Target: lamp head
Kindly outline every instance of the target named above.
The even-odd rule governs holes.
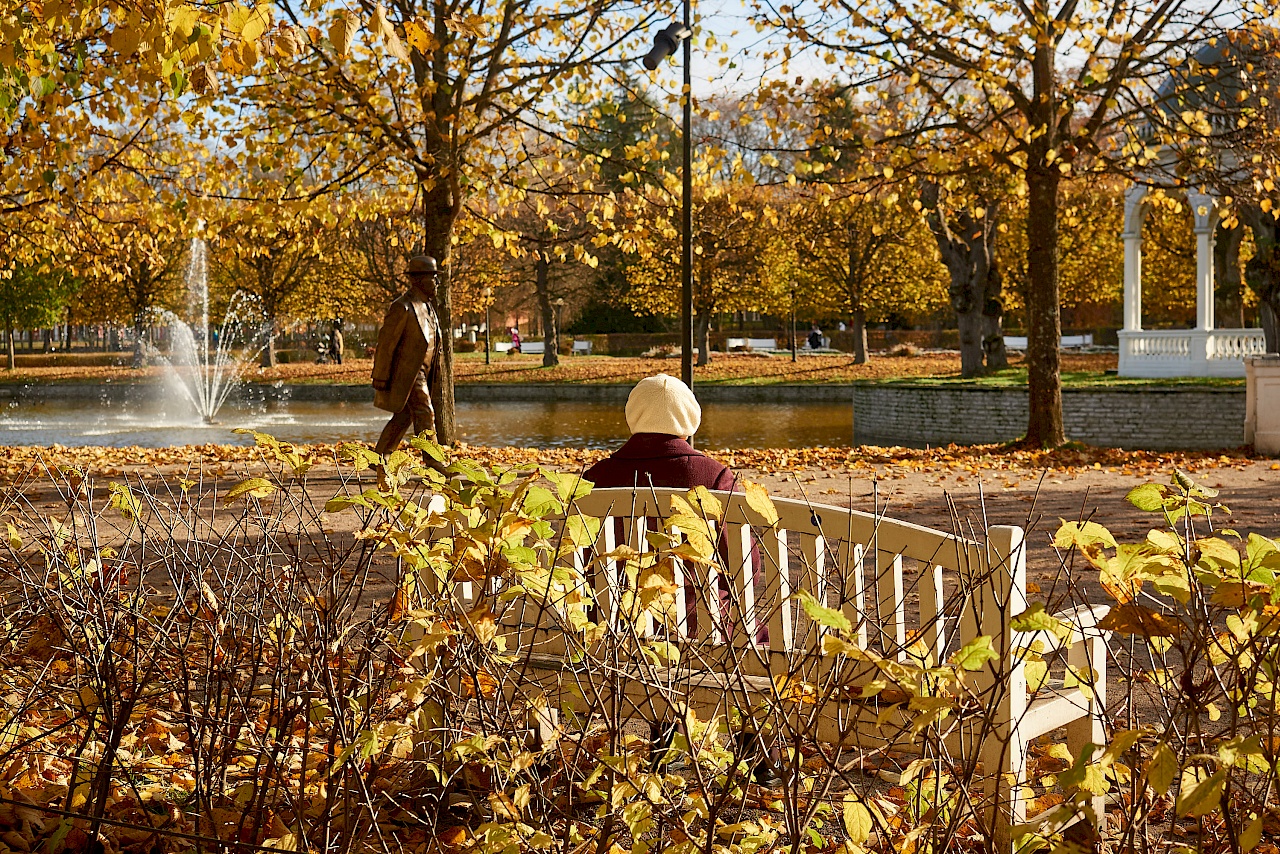
[[[656,33],[654,46],[642,61],[645,68],[651,71],[656,69],[664,59],[674,54],[682,41],[692,36],[692,31],[680,23],[673,23]]]

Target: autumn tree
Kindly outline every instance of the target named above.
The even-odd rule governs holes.
[[[868,362],[866,323],[919,312],[920,307],[935,304],[939,295],[947,292],[938,258],[918,213],[894,194],[873,192],[868,194],[854,193],[833,199],[805,196],[793,209],[793,226],[801,253],[800,275],[807,305],[816,315],[847,315],[853,335],[855,364]]]
[[[1243,223],[1252,238],[1254,254],[1244,265],[1244,281],[1259,300],[1267,352],[1280,353],[1280,191],[1275,183],[1280,171],[1280,31],[1274,21],[1244,23],[1221,40],[1201,45],[1165,86],[1166,102],[1163,109],[1152,111],[1150,122],[1153,135],[1171,141],[1179,171],[1189,185],[1208,188],[1221,198],[1221,224],[1229,231],[1221,266],[1229,266],[1243,236],[1229,233]]]
[[[933,140],[935,147],[923,148],[906,157],[897,156],[888,136],[900,129],[911,111],[858,103],[847,86],[825,83],[808,87],[801,95],[812,104],[805,141],[809,155],[794,165],[802,192],[827,206],[816,215],[829,226],[823,248],[837,244],[848,257],[840,260],[855,336],[855,359],[865,361],[866,297],[873,275],[883,283],[903,281],[902,269],[904,236],[926,225],[949,277],[946,291],[958,321],[963,376],[970,377],[1006,366],[1002,324],[1004,300],[996,240],[999,202],[1010,190],[981,170],[973,170],[961,139]],[[929,260],[911,267],[921,278],[905,286],[916,293],[928,279]],[[897,274],[884,279],[883,262],[892,256]],[[902,94],[889,87],[880,95],[891,99]],[[887,287],[876,287],[876,299],[884,299]],[[879,200],[879,213],[867,201]]]
[[[787,304],[796,285],[798,261],[779,224],[782,209],[770,201],[767,191],[743,176],[731,181],[712,179],[706,166],[695,170],[693,209],[693,248],[694,328],[699,366],[710,362],[709,330],[713,316],[722,312],[763,310]],[[680,208],[677,176],[670,176],[665,186],[628,194],[617,237],[622,248],[635,254],[637,260],[626,269],[630,288],[627,298],[634,308],[657,314],[678,314],[680,298]]]
[[[276,342],[283,321],[300,307],[296,300],[310,282],[321,276],[326,248],[332,244],[336,215],[330,199],[316,202],[236,202],[222,206],[218,219],[208,225],[214,237],[211,254],[212,264],[226,288],[242,291],[253,298],[262,320],[262,365],[267,368],[276,365]]]
[[[46,328],[59,322],[79,283],[69,271],[57,267],[47,262],[40,264],[16,263],[0,275],[0,316],[6,336],[7,368],[11,370],[15,367],[15,328],[33,329]]]
[[[600,64],[620,61],[635,52],[630,44],[654,21],[666,18],[667,9],[624,0],[587,4],[549,4],[531,0],[456,0],[341,3],[276,0],[280,20],[272,43],[273,59],[254,84],[239,91],[239,96],[259,105],[265,118],[258,128],[281,145],[296,145],[301,138],[313,141],[324,169],[319,185],[335,185],[379,171],[401,175],[419,187],[424,237],[422,247],[448,271],[455,227],[468,198],[485,190],[503,148],[532,124],[561,125],[562,118],[548,101],[553,94],[572,101],[591,91],[590,69]],[[444,392],[438,423],[443,442],[455,440],[452,339],[447,335],[442,364]],[[455,325],[452,293],[447,272],[439,282],[438,313],[445,330]]]
[[[891,137],[907,156],[939,136],[960,136],[973,151],[972,162],[1025,184],[1027,195],[1027,294],[1029,415],[1026,442],[1051,447],[1064,442],[1059,353],[1060,323],[1060,183],[1075,173],[1110,163],[1139,165],[1139,157],[1121,150],[1125,139],[1117,132],[1133,124],[1156,97],[1160,78],[1180,59],[1178,45],[1217,34],[1227,22],[1269,14],[1261,3],[1245,10],[1184,0],[1119,0],[1090,4],[1072,0],[1030,0],[1010,5],[981,0],[820,0],[816,14],[806,17],[802,7],[765,5],[761,16],[855,70],[855,84],[870,98],[879,98],[886,78],[900,81],[903,101],[883,102],[895,121],[909,120]]]
[[[86,279],[87,298],[100,307],[106,317],[119,319],[134,326],[134,364],[142,363],[144,334],[157,310],[176,307],[190,240],[198,224],[189,214],[188,201],[181,187],[149,165],[153,153],[136,148],[124,156],[124,162],[133,168],[113,171],[109,177],[95,182],[91,193],[78,204],[64,238],[72,243],[73,254]]]
[[[335,247],[350,287],[362,293],[372,306],[385,306],[406,290],[403,273],[414,246],[421,238],[421,226],[413,195],[391,188],[360,188],[345,199],[347,213],[341,226],[342,238]]]

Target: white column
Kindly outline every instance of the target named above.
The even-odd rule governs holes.
[[[1142,302],[1141,283],[1142,251],[1142,238],[1140,234],[1123,233],[1122,237],[1124,246],[1124,301],[1123,328],[1128,331],[1141,331]]]
[[[1142,329],[1142,225],[1145,218],[1145,206],[1143,202],[1147,193],[1147,187],[1136,185],[1126,191],[1125,200],[1124,229],[1122,235],[1124,250],[1123,329],[1127,331],[1137,331]]]
[[[1197,330],[1210,331],[1214,329],[1214,267],[1213,263],[1214,233],[1217,224],[1216,201],[1213,197],[1202,193],[1190,192],[1186,195],[1194,216],[1194,229],[1197,245],[1197,270],[1196,274],[1197,294]]]

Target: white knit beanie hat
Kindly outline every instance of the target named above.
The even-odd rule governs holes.
[[[625,410],[628,425],[632,433],[654,433],[667,434],[687,438],[696,433],[701,423],[701,408],[691,389],[679,379],[665,374],[660,374],[640,380],[630,393]]]

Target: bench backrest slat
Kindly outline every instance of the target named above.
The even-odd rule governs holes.
[[[801,560],[800,569],[802,573],[798,589],[809,591],[821,605],[839,609],[839,603],[832,604],[827,575],[827,545],[824,537],[818,534],[812,535],[805,534],[798,537]],[[812,650],[821,652],[823,637],[827,632],[826,627],[816,624],[809,627],[804,636],[805,645]],[[800,645],[797,637],[796,646]]]
[[[978,634],[991,634],[1025,606],[1025,564],[1019,572],[1021,529],[992,529],[991,542],[982,544],[936,530],[849,509],[776,498],[777,523],[770,526],[740,493],[714,493],[724,508],[723,522],[707,520],[707,533],[720,555],[715,566],[679,562],[670,573],[676,589],[674,622],[667,628],[648,615],[635,627],[639,636],[671,636],[696,647],[705,661],[732,656],[747,673],[768,674],[772,657],[820,653],[827,630],[806,615],[792,592],[804,589],[824,606],[841,610],[853,629],[849,641],[902,660],[909,642],[921,639],[938,662],[957,646]],[[671,510],[671,495],[686,496],[685,489],[602,489],[578,500],[570,512],[603,519],[595,545],[573,557],[577,567],[624,544],[641,553],[653,551],[644,534],[661,529]],[[622,561],[602,560],[588,574],[598,607],[595,618],[620,631],[619,608],[625,591],[631,584]],[[988,602],[944,600],[948,585],[973,591],[986,574],[1005,578],[992,594],[1004,600],[999,608]],[[908,611],[917,600],[918,620]]]
[[[877,616],[881,634],[879,641],[880,651],[888,657],[896,653],[898,658],[905,658],[906,626],[904,608],[903,565],[902,555],[876,549]]]

